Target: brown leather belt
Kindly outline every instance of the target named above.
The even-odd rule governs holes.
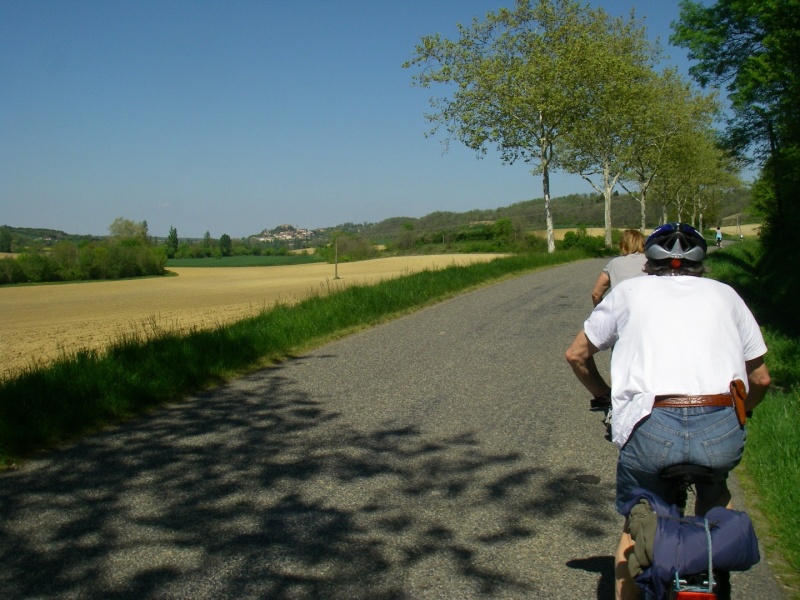
[[[655,397],[654,407],[659,408],[685,408],[711,406],[733,407],[733,397],[729,394],[717,394],[715,395],[660,395]]]

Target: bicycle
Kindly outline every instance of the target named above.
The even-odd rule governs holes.
[[[673,580],[667,588],[665,598],[669,600],[730,600],[731,595],[730,572],[714,569],[709,521],[704,520],[708,552],[708,560],[707,567],[695,573],[682,573],[676,571]],[[690,492],[696,484],[711,484],[714,478],[714,470],[708,466],[691,464],[677,464],[665,468],[659,474],[660,478],[676,488],[675,506],[681,518],[685,517]],[[609,396],[594,397],[590,402],[590,410],[604,413],[605,417],[604,422],[610,433],[612,408]],[[659,600],[654,596],[645,591],[645,599],[650,600]]]
[[[605,396],[595,397],[590,402],[590,410],[599,412],[602,411],[604,415],[604,424],[606,428],[606,439],[611,442],[611,433],[612,411],[610,396],[606,395]]]
[[[691,599],[722,600],[731,600],[730,572],[714,569],[710,534],[707,520],[705,526],[707,534],[708,554],[708,568],[698,573],[686,574],[675,573],[675,577],[668,591],[668,600],[687,600]],[[667,467],[660,472],[660,479],[677,487],[676,505],[681,515],[684,517],[690,489],[697,484],[712,483],[714,475],[713,469],[707,466],[690,464],[678,464]]]

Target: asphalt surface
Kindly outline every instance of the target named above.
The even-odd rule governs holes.
[[[574,378],[562,355],[591,309],[589,293],[604,260],[592,260],[546,270],[479,290],[352,336],[44,456],[0,477],[0,595],[4,598],[94,598],[457,599],[490,598],[613,599],[613,552],[622,522],[613,507],[616,450],[606,438],[601,414],[588,411],[588,395]],[[734,598],[783,598],[764,562],[734,579]]]

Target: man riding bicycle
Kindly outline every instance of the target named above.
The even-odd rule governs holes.
[[[762,356],[768,351],[753,315],[733,289],[717,281],[702,278],[707,245],[702,236],[690,226],[681,223],[661,225],[648,237],[645,246],[647,276],[622,281],[593,311],[567,351],[566,358],[579,380],[596,398],[610,394],[612,403],[612,440],[620,450],[617,468],[616,506],[619,513],[635,487],[645,488],[672,503],[676,492],[673,485],[663,482],[658,474],[669,465],[690,463],[714,468],[714,482],[697,485],[696,514],[702,515],[714,506],[731,506],[726,474],[740,462],[746,436],[733,407],[733,400],[723,401],[733,381],[739,379],[749,383],[745,405],[748,412],[763,400],[771,380]],[[633,547],[627,520],[615,556],[616,598],[639,598],[639,591],[630,577],[626,562]],[[613,346],[610,387],[599,373],[592,355]]]

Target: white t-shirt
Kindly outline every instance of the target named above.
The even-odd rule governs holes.
[[[624,280],[596,307],[584,324],[584,330],[591,343],[601,350],[615,346],[611,361],[612,403],[612,440],[620,448],[624,445],[636,424],[651,412],[655,396],[666,394],[716,394],[728,392],[731,380],[741,379],[747,384],[745,361],[764,355],[767,349],[757,323],[744,302],[732,288],[714,280],[690,276],[646,276]]]

